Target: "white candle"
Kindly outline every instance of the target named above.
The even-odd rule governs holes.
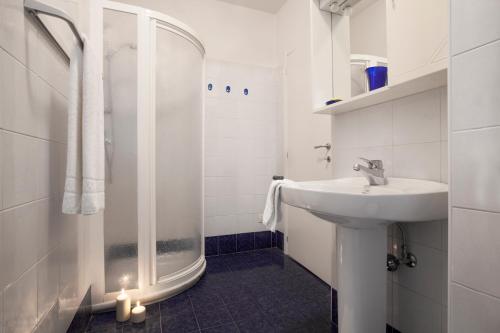
[[[131,301],[129,296],[125,293],[124,289],[122,289],[121,292],[116,299],[116,319],[118,322],[122,322],[126,321],[130,319],[130,315]]]
[[[142,323],[146,318],[146,309],[144,306],[140,305],[140,303],[141,302],[137,301],[136,306],[132,309],[131,320],[134,323]]]

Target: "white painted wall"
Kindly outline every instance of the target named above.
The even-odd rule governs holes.
[[[5,304],[0,309],[0,332],[64,332],[68,327],[90,284],[87,262],[88,258],[88,228],[98,217],[67,216],[61,213],[62,192],[64,188],[66,149],[66,116],[68,77],[68,67],[64,60],[42,33],[25,15],[22,0],[0,0],[0,214],[0,304]],[[54,1],[71,14],[76,21],[80,21],[80,4],[73,1]],[[53,25],[57,35],[64,37],[67,33],[57,28],[67,29],[64,25]]]
[[[450,17],[451,21],[450,106],[450,207],[451,215],[449,239],[450,258],[449,279],[450,300],[449,326],[452,333],[478,332],[485,333],[499,332],[500,326],[500,259],[500,199],[498,170],[500,170],[499,148],[500,136],[500,115],[498,111],[500,78],[500,1],[484,1],[476,3],[460,0],[451,0]]]
[[[396,100],[332,117],[334,152],[334,178],[360,176],[352,168],[358,157],[383,160],[387,176],[422,179],[447,182],[447,103],[446,88],[439,88]],[[432,221],[421,223],[407,223],[402,226],[407,234],[409,251],[418,257],[418,266],[412,270],[402,264],[398,271],[387,275],[388,323],[405,333],[419,333],[423,332],[442,333],[446,332],[447,290],[447,221]],[[401,235],[398,229],[394,226],[388,229],[388,252],[394,252],[391,244],[401,244]]]
[[[276,33],[276,16],[271,14],[214,0],[120,0],[122,2],[159,11],[180,20],[188,25],[198,33],[203,41],[206,48],[208,58],[236,63],[271,67],[276,64]]]

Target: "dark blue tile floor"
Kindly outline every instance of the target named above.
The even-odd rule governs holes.
[[[147,307],[147,321],[141,325],[134,325],[130,323],[121,324],[114,322],[114,312],[93,315],[87,328],[87,332],[152,332],[172,333],[183,332],[224,333],[238,332],[242,333],[303,332],[337,332],[337,328],[330,321],[330,287],[316,277],[276,248],[270,248],[248,252],[238,253],[207,258],[207,272],[194,287],[174,297]]]

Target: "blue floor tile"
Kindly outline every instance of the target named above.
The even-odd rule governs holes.
[[[167,317],[162,316],[161,320],[162,332],[175,332],[177,333],[198,331],[199,329],[195,316],[192,310],[188,311],[184,311]]]
[[[198,322],[199,327],[202,329],[210,328],[220,326],[226,324],[232,323],[233,320],[229,312],[225,306],[221,306],[217,307],[203,307],[195,310],[195,315]]]
[[[202,333],[237,333],[239,332],[237,327],[236,324],[232,323],[231,323],[220,326],[206,329],[201,330]]]
[[[92,315],[86,332],[124,332],[175,333],[179,332],[228,333],[237,332],[244,333],[305,332],[337,332],[337,325],[329,323],[333,314],[330,309],[330,293],[335,296],[335,292],[304,268],[275,248],[264,249],[218,256],[208,257],[206,272],[192,288],[180,294],[158,303],[147,305],[147,318],[145,324],[116,323],[114,312]],[[222,240],[223,251],[236,251],[236,236]]]

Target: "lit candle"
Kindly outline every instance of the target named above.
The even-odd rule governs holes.
[[[122,322],[126,321],[130,319],[130,315],[131,301],[129,296],[125,293],[124,289],[122,289],[121,292],[116,299],[116,319],[118,322]]]
[[[146,318],[146,309],[144,306],[140,305],[140,303],[141,302],[137,301],[136,306],[132,309],[131,320],[134,323],[142,323]]]

